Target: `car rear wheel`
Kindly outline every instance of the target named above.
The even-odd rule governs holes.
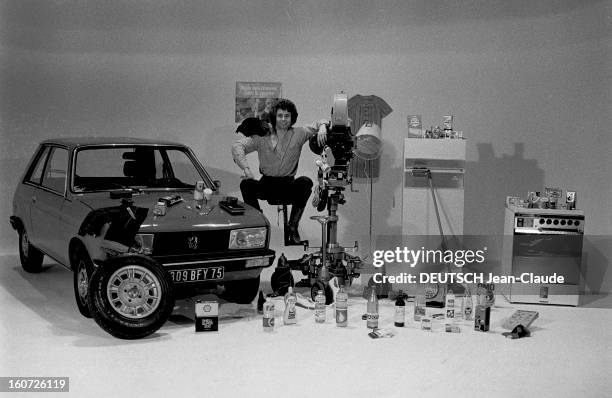
[[[37,273],[42,271],[43,269],[42,265],[43,263],[44,254],[37,249],[30,243],[29,238],[27,232],[24,227],[19,232],[19,250],[20,260],[22,267],[26,272],[33,273]]]
[[[85,250],[83,247],[76,249],[74,270],[73,275],[73,284],[76,302],[79,311],[85,318],[92,318],[88,305],[89,299],[89,281],[94,269],[92,262]]]
[[[100,327],[112,335],[122,339],[136,339],[145,337],[155,332],[164,324],[171,314],[174,306],[174,297],[169,277],[164,269],[154,261],[142,256],[127,256],[114,258],[101,265],[92,275],[89,284],[89,310]]]
[[[228,301],[239,304],[250,304],[258,296],[260,281],[260,275],[255,278],[225,282],[225,291],[220,297]]]

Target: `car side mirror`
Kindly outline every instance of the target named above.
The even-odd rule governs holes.
[[[213,180],[213,183],[216,189],[220,189],[221,187],[221,181],[219,180]]]

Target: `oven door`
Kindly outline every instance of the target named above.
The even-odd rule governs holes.
[[[532,284],[518,283],[512,284],[511,291],[512,302],[523,302],[568,305],[578,305],[578,297],[581,280],[580,274],[582,254],[583,233],[551,231],[544,233],[515,233],[513,240],[512,274],[519,278],[524,272],[536,276],[548,276],[556,274],[564,277],[564,284]]]

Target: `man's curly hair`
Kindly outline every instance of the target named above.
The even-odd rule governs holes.
[[[291,101],[287,99],[279,99],[274,106],[271,113],[270,122],[276,131],[276,114],[279,109],[287,111],[291,114],[291,122],[290,127],[296,123],[298,115],[297,109],[295,104]]]

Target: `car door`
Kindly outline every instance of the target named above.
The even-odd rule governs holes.
[[[31,220],[31,209],[32,199],[40,189],[40,184],[44,167],[47,159],[50,148],[49,146],[41,146],[34,157],[29,168],[24,177],[23,182],[18,188],[15,195],[13,204],[14,212],[22,221],[28,236],[29,240],[33,243],[37,240],[35,236],[35,231],[33,231]]]
[[[31,199],[30,213],[32,229],[31,234],[34,245],[56,260],[61,261],[63,247],[68,242],[62,242],[59,232],[61,213],[65,200],[69,153],[67,149],[59,146],[52,146],[43,169],[41,182],[38,189],[33,192]]]

